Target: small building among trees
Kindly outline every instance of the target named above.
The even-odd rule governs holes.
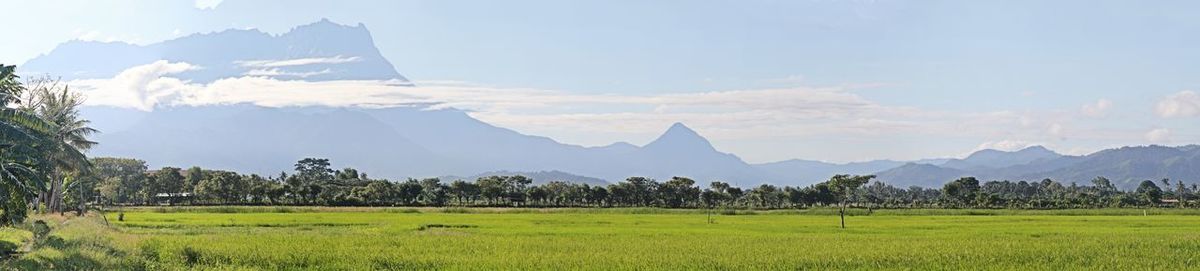
[[[193,198],[193,193],[183,192],[181,193],[159,193],[155,194],[154,199],[156,204],[163,205],[174,205],[178,203],[185,202],[191,202]]]

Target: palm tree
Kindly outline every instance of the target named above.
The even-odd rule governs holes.
[[[63,180],[72,172],[85,172],[91,167],[83,152],[89,149],[97,143],[86,138],[99,131],[89,127],[90,121],[81,118],[79,108],[83,102],[82,94],[70,91],[69,87],[59,84],[59,81],[48,78],[40,78],[31,81],[28,95],[22,100],[24,109],[35,114],[42,119],[50,124],[50,150],[46,153],[48,160],[53,163],[52,169],[49,173],[51,178],[49,189],[42,199],[50,211],[57,212],[62,211],[62,203],[64,188]]]
[[[48,168],[49,164],[44,154],[50,144],[48,140],[51,125],[31,114],[7,107],[0,107],[0,208],[3,212],[0,216],[0,225],[9,225],[21,222],[26,216],[29,200],[45,189],[46,175],[42,169]]]
[[[3,210],[3,214],[0,214],[0,225],[10,225],[19,223],[25,218],[29,199],[35,197],[37,193],[44,190],[46,179],[46,175],[40,172],[37,152],[29,148],[14,144],[4,143],[0,145],[0,206]]]
[[[9,104],[16,101],[24,88],[23,87],[18,80],[20,78],[15,73],[15,66],[9,65],[4,65],[0,64],[0,107],[5,107]]]

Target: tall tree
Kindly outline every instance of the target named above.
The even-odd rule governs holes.
[[[0,107],[8,107],[8,105],[19,101],[19,97],[25,88],[19,80],[21,78],[15,74],[15,65],[6,65],[0,64]]]
[[[454,180],[450,185],[450,193],[454,195],[459,205],[465,205],[466,202],[474,201],[475,198],[479,196],[480,192],[480,188],[477,184],[461,180]]]
[[[628,193],[627,198],[628,203],[638,206],[652,206],[656,198],[656,195],[660,186],[655,180],[644,177],[631,177],[616,185]]]
[[[215,171],[199,183],[196,188],[196,192],[198,197],[209,199],[221,204],[233,204],[240,203],[245,197],[245,191],[247,191],[248,186],[240,175],[234,172],[224,171]]]
[[[943,186],[943,195],[957,206],[959,204],[966,204],[972,201],[976,196],[980,189],[979,181],[974,177],[964,177],[948,183]]]
[[[1175,193],[1178,200],[1178,204],[1180,208],[1186,207],[1188,192],[1187,188],[1182,182],[1177,180],[1176,185]]]
[[[314,200],[322,192],[323,187],[334,179],[334,172],[330,167],[330,163],[328,159],[314,158],[305,158],[295,163],[295,169],[298,173],[292,176],[296,178],[298,187],[293,187],[308,201]]]
[[[194,192],[195,186],[201,181],[205,179],[205,175],[203,169],[197,166],[193,166],[186,171],[185,178],[185,184],[184,191]]]
[[[31,115],[8,107],[0,107],[0,161],[0,208],[2,212],[0,216],[0,225],[8,225],[20,223],[25,218],[29,200],[35,198],[38,193],[44,190],[47,179],[45,171],[50,164],[45,158],[44,151],[48,137],[47,133],[50,125]]]
[[[695,186],[695,181],[689,178],[683,177],[674,177],[661,185],[659,193],[666,207],[677,208],[690,205],[696,201],[699,196],[700,192],[699,188]]]
[[[834,192],[835,197],[838,199],[839,205],[839,213],[841,220],[841,227],[845,229],[845,211],[850,200],[856,190],[860,187],[866,184],[876,176],[873,175],[835,175],[827,182]]]
[[[102,182],[99,188],[102,196],[114,202],[123,203],[136,203],[131,199],[144,199],[146,196],[141,194],[145,185],[145,173],[147,169],[146,163],[142,160],[123,158],[100,157],[92,159],[93,170],[90,173],[98,180]]]
[[[47,154],[54,165],[50,174],[51,180],[48,191],[44,195],[44,202],[50,211],[57,212],[62,211],[64,180],[70,173],[89,170],[88,159],[82,154],[97,143],[87,138],[98,131],[90,127],[90,121],[82,118],[78,109],[83,103],[82,94],[71,91],[68,86],[48,77],[32,79],[27,87],[27,92],[21,100],[21,108],[35,114],[53,126],[50,132],[52,142],[51,151]]]
[[[147,179],[146,190],[145,195],[151,199],[160,193],[165,193],[169,195],[168,199],[172,204],[176,200],[179,193],[184,192],[185,184],[185,177],[180,173],[183,169],[171,167],[164,167],[155,172]]]
[[[0,225],[9,225],[19,223],[27,216],[28,203],[44,190],[48,181],[47,174],[52,165],[46,154],[52,145],[52,137],[53,125],[29,112],[15,109],[10,106],[18,103],[25,88],[19,81],[19,77],[15,73],[15,66],[0,64],[0,210]]]
[[[1154,182],[1149,180],[1145,180],[1139,184],[1135,192],[1138,196],[1140,200],[1148,205],[1160,204],[1163,192]]]
[[[432,206],[441,206],[445,204],[447,197],[447,189],[445,185],[441,183],[439,178],[428,178],[420,181],[421,191],[419,198],[424,204]]]

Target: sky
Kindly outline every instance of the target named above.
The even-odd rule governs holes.
[[[325,18],[346,25],[365,24],[384,57],[419,87],[399,91],[473,112],[472,116],[496,125],[573,144],[596,146],[622,141],[644,145],[675,122],[682,122],[709,138],[718,149],[735,154],[752,163],[797,158],[837,162],[962,156],[983,147],[1010,150],[1038,144],[1066,154],[1084,154],[1116,146],[1158,144],[1180,145],[1200,142],[1200,35],[1200,3],[1192,1],[446,1],[20,1],[4,4],[3,17],[18,24],[8,29],[15,41],[0,42],[0,63],[20,64],[72,39],[148,44],[196,33],[253,28],[275,34]],[[287,106],[286,88],[299,88],[298,82],[277,82],[280,94],[249,97],[216,94],[230,86],[186,86],[187,90],[217,100],[251,100]],[[179,63],[147,63],[146,74],[164,77],[187,67]],[[353,82],[340,86],[315,85],[360,94],[385,91]]]

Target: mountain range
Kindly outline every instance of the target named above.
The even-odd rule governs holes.
[[[819,182],[835,174],[877,174],[877,180],[895,185],[936,187],[961,176],[976,176],[986,180],[1040,180],[1045,178],[1086,184],[1092,177],[1105,176],[1127,190],[1141,180],[1171,178],[1192,182],[1200,179],[1200,147],[1193,145],[1177,147],[1147,146],[1117,148],[1082,156],[1061,155],[1039,145],[1016,151],[981,150],[961,159],[929,159],[913,161],[882,160],[841,164],[799,159],[752,165],[735,155],[716,150],[706,138],[680,122],[667,127],[660,137],[642,146],[621,142],[595,148],[561,143],[550,138],[528,135],[477,120],[465,111],[451,108],[433,109],[419,105],[383,107],[327,107],[315,106],[269,107],[245,104],[203,106],[161,105],[151,111],[89,105],[82,112],[101,132],[90,155],[132,157],[145,160],[153,166],[194,166],[266,174],[289,170],[295,161],[305,157],[328,157],[337,165],[351,166],[375,176],[396,179],[408,177],[459,176],[470,178],[484,174],[526,174],[541,182],[558,180],[596,184],[618,181],[630,176],[645,176],[660,179],[687,175],[703,184],[720,179],[742,187],[766,183],[781,185],[806,185]],[[349,27],[324,20],[275,35],[255,30],[234,30],[192,35],[149,45],[79,41],[70,41],[20,66],[24,72],[58,74],[66,80],[110,78],[129,68],[161,60],[189,63],[203,68],[172,75],[192,83],[207,83],[226,78],[252,76],[301,81],[376,80],[406,85],[412,84],[381,56],[364,24]]]
[[[1174,147],[1152,145],[1124,147],[1104,150],[1083,156],[1068,156],[1057,154],[1038,145],[1014,152],[990,150],[979,151],[963,159],[950,160],[940,165],[910,163],[877,173],[879,181],[898,184],[932,187],[960,177],[973,176],[983,180],[1037,181],[1047,178],[1060,181],[1087,184],[1096,177],[1105,177],[1120,189],[1133,189],[1143,180],[1157,181],[1165,178],[1192,183],[1200,182],[1200,146],[1192,145]]]
[[[324,19],[311,24],[299,26],[284,34],[273,35],[254,29],[231,29],[213,33],[195,34],[144,46],[120,42],[101,42],[74,40],[59,45],[48,53],[33,58],[21,66],[22,73],[37,74],[50,74],[65,80],[111,78],[128,68],[161,60],[190,63],[201,68],[183,72],[174,76],[183,80],[199,83],[208,83],[225,78],[245,76],[260,76],[290,80],[320,81],[331,80],[393,80],[408,82],[379,52],[370,33],[363,24],[352,26],[340,25]]]

